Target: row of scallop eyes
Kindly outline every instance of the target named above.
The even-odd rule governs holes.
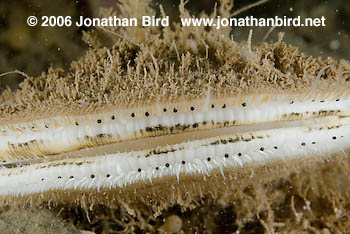
[[[146,111],[144,114],[146,117],[150,116],[149,112]],[[195,107],[193,106],[191,106],[190,109],[191,111],[195,111]],[[177,108],[173,108],[173,112],[176,113],[178,112],[178,110]],[[129,115],[133,118],[136,117],[135,113],[131,113],[131,115]],[[97,123],[100,124],[102,123],[102,121],[101,119],[97,119]],[[244,107],[248,106],[246,105],[248,104],[244,102],[244,103],[240,104]],[[112,120],[115,120],[115,116],[113,114],[111,117]],[[226,104],[223,104],[222,108],[224,109],[226,108]],[[163,108],[163,112],[167,112],[168,110],[165,108]],[[211,108],[215,108],[215,105],[213,104],[212,103]],[[290,104],[294,104],[296,102],[292,101],[291,100]],[[78,126],[79,124],[78,122],[74,122],[76,123],[74,124]],[[337,102],[341,100],[340,99],[336,99]],[[322,103],[325,101],[323,100],[319,101]],[[315,102],[315,99],[313,99],[312,102]],[[46,128],[46,125],[45,126]]]
[[[146,117],[150,116],[149,112],[146,111],[144,114]],[[102,119],[97,119],[97,123],[100,124],[102,123]],[[191,111],[195,111],[195,107],[193,106],[191,106],[190,109]],[[178,112],[178,110],[177,108],[173,108],[173,112],[176,113]],[[136,117],[135,113],[131,113],[131,117],[133,118]],[[241,104],[244,107],[248,106],[247,105],[245,102]],[[115,120],[115,116],[113,114],[111,117],[112,120]],[[163,112],[167,112],[168,110],[165,108],[163,108]],[[78,126],[79,126],[79,122],[75,122],[75,125]],[[215,105],[213,104],[212,103],[211,108],[215,108]],[[226,104],[223,104],[222,108],[226,108]],[[50,127],[46,124],[45,123],[45,128],[49,128]],[[290,104],[294,104],[296,102],[292,101],[291,100]],[[312,99],[312,102],[315,102],[315,99]],[[340,99],[336,99],[337,102],[341,100]],[[319,101],[322,103],[325,101],[323,100]],[[33,129],[36,127],[32,126],[32,130]],[[4,133],[6,133],[5,129],[3,132]],[[25,129],[25,127],[22,128]]]
[[[227,160],[229,158],[229,154],[227,153],[225,153],[224,156]],[[307,143],[303,142],[300,145],[305,148],[306,144]],[[166,168],[169,168],[171,164],[167,163],[165,165]],[[90,176],[91,179],[94,179],[96,175],[92,174]],[[264,149],[266,148],[262,147],[259,150],[262,152],[266,150]],[[337,140],[337,137],[333,135],[332,140]],[[211,161],[211,157],[207,157],[206,161],[207,160],[209,162]],[[184,160],[180,162],[184,165],[187,163]],[[143,169],[139,168],[137,170],[139,173],[143,171],[141,170]],[[237,156],[240,157],[242,156],[242,153],[238,153]],[[111,175],[110,174],[106,174],[106,176],[108,179]],[[276,146],[274,146],[273,149],[276,150],[279,148]],[[62,176],[58,176],[57,179],[62,179]],[[314,140],[311,144],[315,145],[316,143]],[[69,179],[73,179],[74,177],[75,176],[70,176]],[[155,167],[156,170],[159,170],[159,166]],[[44,178],[40,179],[43,181],[44,181]],[[345,136],[341,136],[342,139]]]
[[[171,164],[167,163],[165,165],[166,168],[169,168]],[[91,179],[94,179],[96,175],[92,174],[90,176]],[[224,156],[225,158],[229,158],[229,154],[226,153]],[[187,163],[184,160],[180,162],[183,164],[184,165]],[[209,156],[207,159],[208,163],[209,161],[210,163],[211,159]],[[108,179],[111,175],[110,174],[106,174],[106,176]],[[140,168],[138,168],[137,171],[140,172],[143,170]],[[264,151],[264,148],[262,147],[261,146],[260,151]],[[241,155],[242,157],[242,153],[241,153],[236,154],[240,157]],[[57,179],[62,179],[62,176],[58,176]],[[159,169],[158,165],[157,167],[155,167],[156,170],[160,170]],[[75,177],[73,176],[68,177],[71,179],[72,179]],[[275,145],[274,149],[278,149],[277,145],[276,147]],[[43,181],[44,181],[44,178],[40,179]]]
[[[150,115],[149,112],[146,111],[144,115],[147,117],[151,116]],[[135,114],[134,112],[129,115],[133,118],[137,116]],[[173,108],[173,112],[176,113],[178,112],[178,109],[177,108]],[[102,120],[101,119],[97,119],[97,123],[100,124],[102,123]],[[193,106],[191,106],[190,109],[191,111],[195,111],[195,107]],[[248,105],[246,103],[242,103],[242,106],[245,107]],[[115,120],[115,116],[113,114],[111,117],[112,120]],[[167,112],[168,110],[165,108],[163,108],[163,112]],[[213,104],[212,103],[211,108],[215,108],[215,105]],[[222,108],[226,108],[226,104],[223,104]],[[79,125],[79,123],[77,122],[74,124]]]
[[[102,124],[102,119],[97,119],[97,123],[100,124]],[[190,109],[191,111],[195,111],[195,107],[193,106],[191,106]],[[178,110],[177,108],[173,108],[173,112],[176,113],[178,112]],[[146,111],[145,114],[146,117],[148,117],[150,116],[149,112]],[[131,115],[129,115],[133,118],[136,117],[135,113],[131,113]],[[111,118],[113,120],[117,119],[116,118],[115,115],[112,115]],[[246,103],[242,103],[242,106],[245,107],[248,105]],[[163,108],[163,112],[167,112],[168,110],[165,108]],[[75,122],[75,125],[78,126],[79,126],[79,122]],[[211,108],[215,108],[215,105],[213,104],[212,103]],[[222,108],[226,108],[226,104],[223,104]],[[49,128],[50,127],[46,124],[45,123],[45,128]],[[32,126],[32,130],[33,129],[36,127]],[[25,129],[25,127],[22,128]],[[6,131],[3,132],[6,133]]]

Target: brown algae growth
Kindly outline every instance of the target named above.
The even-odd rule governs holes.
[[[37,78],[28,78],[20,84],[20,89],[13,91],[7,90],[0,97],[0,129],[1,145],[0,196],[4,207],[27,205],[44,206],[66,210],[60,214],[70,220],[75,213],[85,213],[77,226],[85,229],[95,221],[94,231],[114,229],[127,233],[137,230],[153,231],[163,229],[187,231],[196,226],[199,232],[245,231],[251,227],[256,231],[289,231],[293,230],[324,231],[342,230],[349,222],[346,216],[347,190],[341,183],[334,183],[332,179],[346,175],[348,168],[346,156],[350,145],[350,63],[344,60],[318,59],[300,53],[297,48],[284,43],[281,35],[277,43],[264,43],[254,46],[249,43],[239,44],[231,39],[229,28],[182,27],[177,24],[168,28],[146,27],[111,28],[103,31],[113,42],[113,46],[105,47],[96,39],[101,31],[91,31],[85,35],[85,40],[94,46],[67,71],[51,69]],[[147,1],[139,2],[137,14],[133,3],[123,0],[120,8],[123,18],[154,14]],[[233,4],[223,1],[215,14],[228,17]],[[180,3],[180,17],[191,17]],[[117,14],[111,11],[104,11],[108,15]]]

